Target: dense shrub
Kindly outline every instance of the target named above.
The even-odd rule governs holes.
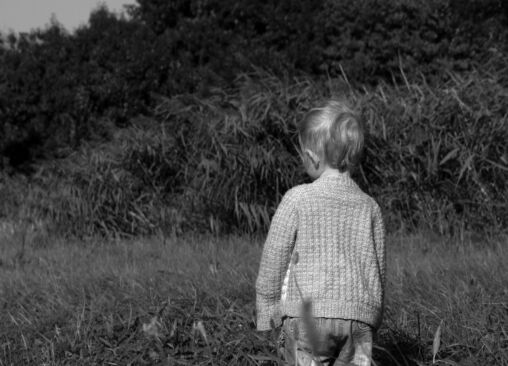
[[[115,126],[124,126],[132,116],[141,113],[147,113],[151,98],[150,91],[174,92],[169,88],[161,89],[162,84],[166,85],[169,78],[167,70],[169,61],[163,40],[155,39],[152,32],[136,23],[113,15],[104,8],[99,8],[90,15],[90,25],[80,28],[73,34],[69,34],[57,23],[52,23],[47,29],[11,36],[2,50],[0,68],[0,154],[5,158],[2,167],[29,171],[34,161],[62,156],[77,148],[83,141],[108,140]]]
[[[390,1],[362,0],[356,2],[334,1],[326,1],[322,31],[324,39],[323,65],[333,74],[339,73],[341,65],[353,80],[377,82],[380,78],[386,80],[399,75],[402,68],[412,79],[417,73],[423,73],[428,80],[443,79],[442,70],[464,71],[487,57],[489,47],[506,44],[506,30],[502,24],[502,18],[490,12],[478,13],[474,19],[466,12],[460,11],[462,3],[436,0],[424,2],[405,0]],[[490,4],[498,1],[484,1],[483,5],[490,5],[499,10],[502,5],[495,7]]]
[[[226,61],[232,70],[245,69],[245,62],[278,72],[304,71],[315,74],[339,75],[344,72],[356,83],[376,83],[400,75],[400,67],[411,75],[422,73],[428,78],[434,75],[438,81],[443,77],[442,69],[457,71],[467,70],[488,56],[489,47],[505,48],[508,40],[506,26],[508,5],[498,0],[435,0],[424,2],[412,0],[381,1],[377,0],[343,1],[330,0],[280,1],[271,0],[258,3],[247,1],[214,0],[170,1],[138,0],[138,6],[131,9],[131,14],[159,34],[170,33],[179,43],[179,47],[195,55],[194,64],[206,65],[215,73],[223,75],[224,69],[222,62]]]

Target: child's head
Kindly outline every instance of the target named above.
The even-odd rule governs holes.
[[[351,170],[358,162],[362,154],[364,143],[364,128],[359,116],[344,102],[332,100],[328,102],[321,108],[315,108],[309,111],[299,126],[299,135],[304,164],[308,174],[313,178],[317,178],[328,168],[337,169],[342,172]]]

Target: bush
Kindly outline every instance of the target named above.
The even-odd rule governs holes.
[[[458,72],[469,70],[489,55],[487,51],[490,47],[506,47],[507,35],[502,16],[491,11],[477,12],[474,18],[467,12],[457,11],[462,8],[457,1],[453,2],[436,0],[425,2],[406,0],[389,1],[367,0],[352,2],[326,0],[315,32],[321,35],[318,43],[321,49],[319,67],[332,75],[339,75],[344,71],[353,82],[376,84],[380,80],[391,80],[399,76],[402,68],[412,80],[423,74],[429,82],[440,82],[446,75],[443,70]],[[482,1],[483,5],[490,4],[491,8],[499,10],[503,5],[496,1]],[[496,8],[493,3],[499,4]]]
[[[506,50],[507,40],[508,6],[499,0],[435,0],[424,2],[413,0],[379,1],[375,0],[345,1],[341,0],[269,1],[254,4],[248,1],[206,0],[161,2],[152,0],[139,0],[137,7],[131,8],[131,14],[159,34],[169,33],[190,65],[203,66],[221,76],[238,70],[243,71],[251,64],[270,70],[278,74],[304,72],[320,75],[327,74],[335,77],[345,72],[354,84],[377,84],[380,80],[389,81],[398,76],[402,67],[411,77],[423,74],[427,80],[439,82],[445,76],[443,69],[456,72],[468,70],[489,57],[488,49],[493,47]]]
[[[150,92],[159,90],[174,92],[171,88],[161,89],[160,85],[166,82],[167,76],[168,55],[165,51],[165,44],[156,40],[152,32],[136,23],[118,17],[110,13],[104,8],[99,8],[90,15],[90,26],[81,27],[73,34],[68,34],[58,23],[52,23],[47,29],[37,30],[29,34],[11,35],[8,44],[2,50],[0,68],[0,126],[0,155],[6,158],[2,163],[2,168],[13,168],[18,171],[33,172],[35,163],[39,160],[64,156],[85,141],[103,141],[109,139],[115,127],[124,126],[131,117],[139,113],[147,113],[151,101]]]

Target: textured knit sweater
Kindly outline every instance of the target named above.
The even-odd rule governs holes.
[[[380,208],[374,200],[360,189],[348,173],[326,172],[313,183],[296,186],[285,194],[273,218],[263,251],[256,286],[257,330],[265,330],[279,326],[283,316],[297,317],[302,316],[302,303],[310,299],[312,317],[338,318],[358,320],[378,328],[381,322],[383,308],[385,279],[385,258],[384,227]]]

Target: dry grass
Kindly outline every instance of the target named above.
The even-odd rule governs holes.
[[[0,365],[179,365],[255,365],[274,358],[273,344],[254,330],[254,284],[261,248],[261,240],[236,237],[221,238],[189,236],[184,238],[156,239],[109,242],[68,242],[47,240],[44,245],[27,242],[21,256],[19,237],[3,238],[0,253],[0,295],[2,310],[0,317]],[[460,245],[420,236],[408,238],[391,237],[388,243],[389,269],[386,320],[380,332],[375,357],[377,365],[432,365],[434,335],[439,325],[443,322],[436,365],[504,365],[508,362],[507,311],[507,274],[504,268],[508,255],[504,242]]]

